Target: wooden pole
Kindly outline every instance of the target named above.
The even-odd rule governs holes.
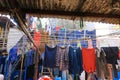
[[[28,37],[31,42],[32,42],[36,49],[35,59],[36,59],[35,63],[35,67],[34,80],[37,80],[38,68],[38,55],[40,52],[38,48],[34,42],[31,35],[30,34],[26,28],[28,27],[23,23],[23,21],[22,16],[21,18],[19,14],[21,14],[16,11],[14,11],[15,15],[16,19],[17,18],[19,26],[20,26],[23,31]]]

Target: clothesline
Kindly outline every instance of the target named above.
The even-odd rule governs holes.
[[[70,38],[68,39],[61,37],[61,39],[51,38],[43,38],[40,40],[40,44],[41,43],[53,41],[58,42],[59,42],[63,41],[61,42],[65,41],[69,42],[73,42],[82,41],[80,40],[84,41],[88,41],[89,39],[96,40],[97,40],[97,37],[93,38],[76,38],[76,39],[73,37],[72,36],[70,40]],[[24,41],[25,42],[29,42],[27,40],[28,40],[27,38],[26,40],[26,41]],[[113,40],[118,40],[114,38],[113,38]],[[13,42],[8,43],[11,44],[15,42]],[[39,42],[39,41],[35,41],[35,42]],[[19,42],[24,42],[22,41]],[[0,42],[2,42],[1,40]],[[5,44],[7,44],[6,42]],[[14,37],[13,36],[13,38],[14,38]],[[59,36],[59,38],[60,38],[60,37]],[[73,39],[73,40],[72,41],[72,39]],[[14,40],[13,39],[13,41],[14,41]]]

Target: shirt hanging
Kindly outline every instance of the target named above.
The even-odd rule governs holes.
[[[72,74],[79,74],[83,71],[82,62],[82,54],[80,48],[77,48],[75,49],[70,46],[69,49],[69,73]]]
[[[96,58],[95,49],[93,48],[90,49],[86,48],[82,48],[82,54],[83,62],[83,66],[84,70],[88,73],[92,73],[95,72],[96,68]]]
[[[101,78],[103,80],[104,80],[104,79],[109,77],[109,72],[108,71],[106,57],[105,59],[106,56],[103,50],[99,50],[97,47],[96,52],[96,57],[97,55],[96,60],[96,65],[97,63],[96,67],[97,77]]]
[[[55,63],[55,55],[56,57],[57,46],[53,47],[55,48],[48,47],[50,46],[45,45],[45,49],[44,62],[44,67],[54,68],[56,66]]]
[[[14,46],[16,47],[14,47],[11,49],[10,50],[9,55],[9,59],[12,64],[16,61],[18,60],[17,51],[18,53],[18,47]]]
[[[69,59],[68,54],[68,48],[66,47],[59,47],[58,45],[57,49],[56,58],[56,66],[58,66],[60,70],[67,70],[68,68]]]
[[[112,64],[113,69],[114,73],[114,76],[117,77],[118,77],[117,72],[116,66],[118,57],[119,50],[118,47],[102,47],[102,48],[106,54],[106,59],[108,64]]]

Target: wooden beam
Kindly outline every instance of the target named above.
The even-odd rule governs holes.
[[[86,1],[87,0],[79,0],[78,6],[77,7],[75,11],[75,13],[73,17],[73,21],[78,13],[79,15],[79,13],[81,10],[83,6]]]
[[[64,11],[48,10],[44,10],[36,9],[22,9],[21,8],[22,12],[34,15],[42,15],[40,14],[45,15],[49,15],[62,16],[66,16],[73,17],[71,16],[82,17],[89,17],[89,18],[91,17],[94,18],[92,17],[97,18],[119,18],[120,20],[120,15],[114,14],[106,14],[94,13],[80,12],[79,12],[75,15],[76,12]],[[6,14],[10,12],[9,10],[4,8],[5,9],[0,9],[0,13],[6,13]]]
[[[42,15],[40,14],[47,15],[52,15],[59,16],[57,15],[62,16],[69,16],[73,17],[71,16],[82,17],[80,16],[85,17],[89,17],[102,18],[120,18],[120,15],[114,14],[115,15],[111,14],[104,14],[94,13],[80,12],[78,12],[75,16],[75,12],[65,11],[54,11],[50,10],[49,12],[49,10],[45,10],[33,9],[32,10],[28,9],[23,9],[21,10],[25,13],[28,13],[34,15]]]

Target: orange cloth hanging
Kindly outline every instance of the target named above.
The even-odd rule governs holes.
[[[93,48],[90,49],[86,48],[82,48],[82,52],[83,62],[83,66],[84,70],[88,73],[92,73],[95,72],[96,68],[96,58],[95,49]]]

